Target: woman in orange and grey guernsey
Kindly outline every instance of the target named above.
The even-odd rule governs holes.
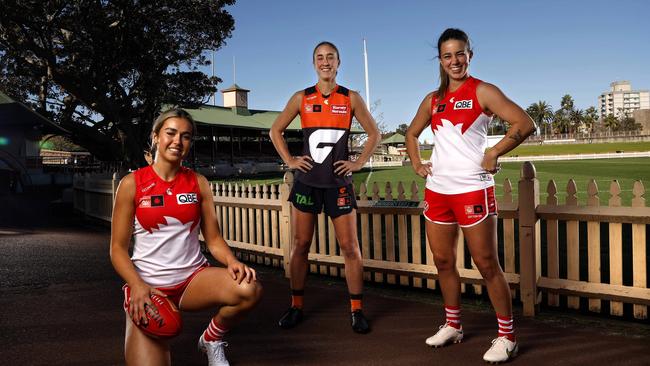
[[[469,65],[473,55],[468,36],[459,29],[447,29],[439,36],[438,45],[441,83],[437,90],[430,93],[423,100],[406,134],[406,144],[413,168],[417,174],[426,179],[425,204],[426,232],[439,275],[440,286],[445,305],[446,321],[433,336],[425,340],[427,345],[437,347],[463,340],[460,305],[460,279],[456,264],[456,247],[458,227],[462,229],[471,255],[485,282],[498,322],[498,334],[483,359],[489,362],[503,362],[515,355],[518,348],[514,331],[510,290],[498,260],[497,245],[497,213],[493,175],[499,171],[498,157],[515,148],[534,131],[534,123],[524,110],[505,96],[497,87],[469,75]],[[506,136],[487,151],[487,127],[494,114],[510,124]],[[422,162],[419,154],[418,136],[430,124],[436,141],[430,162]]]
[[[323,210],[331,218],[345,263],[345,275],[350,296],[352,329],[358,333],[370,332],[370,327],[362,311],[363,265],[357,237],[356,202],[351,176],[352,172],[360,170],[372,154],[381,137],[374,120],[359,94],[335,83],[341,55],[335,45],[329,42],[320,42],[313,51],[313,64],[318,77],[317,84],[295,93],[272,126],[270,136],[277,151],[289,168],[296,171],[295,180],[290,197],[293,206],[292,210],[293,246],[290,258],[291,305],[279,321],[280,327],[287,329],[292,328],[301,322],[303,317],[303,298],[308,266],[308,254],[312,239],[317,215]],[[304,148],[301,156],[291,156],[283,133],[296,115],[300,115],[304,139]],[[353,116],[357,119],[369,137],[358,159],[354,161],[348,160],[348,139]]]

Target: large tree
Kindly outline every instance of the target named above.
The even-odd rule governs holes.
[[[234,29],[234,19],[223,7],[234,4],[234,0],[156,0],[46,0],[2,0],[0,19],[0,87],[13,97],[30,105],[71,132],[73,141],[86,148],[101,160],[123,160],[130,168],[144,164],[143,152],[146,147],[152,121],[163,105],[198,106],[216,89],[219,78],[211,78],[199,71],[199,67],[210,64],[203,51],[219,49]]]

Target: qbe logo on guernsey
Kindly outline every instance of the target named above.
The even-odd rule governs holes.
[[[181,193],[176,196],[178,205],[190,204],[194,204],[198,203],[197,194],[195,193]]]
[[[469,99],[471,100],[464,100],[458,101],[454,103],[454,107],[453,109],[455,110],[472,109],[473,105],[473,100]]]

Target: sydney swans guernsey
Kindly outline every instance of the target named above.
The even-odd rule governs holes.
[[[435,94],[432,99],[431,125],[435,138],[435,146],[431,156],[432,174],[427,177],[426,188],[439,193],[448,194],[456,194],[480,190],[494,185],[493,177],[481,167],[485,149],[487,148],[487,127],[493,116],[480,107],[476,94],[476,88],[482,81],[469,77],[455,92],[448,91],[440,101]]]
[[[200,190],[195,173],[189,169],[181,167],[173,180],[169,182],[162,180],[155,172],[151,165],[134,172],[136,184],[134,231],[135,242],[132,259],[137,271],[145,282],[152,286],[167,286],[181,283],[206,261],[200,250],[198,235],[200,228],[201,211],[200,206],[201,201]]]

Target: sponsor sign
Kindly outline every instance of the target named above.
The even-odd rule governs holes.
[[[346,114],[348,113],[348,109],[347,105],[332,105],[331,108],[331,113],[334,114]]]
[[[454,105],[453,109],[456,110],[461,110],[472,109],[473,105],[473,100],[469,99],[471,100],[463,100],[455,102]]]
[[[157,183],[153,182],[151,183],[147,186],[141,189],[142,194],[143,193],[149,190],[155,186],[156,184]]]
[[[176,195],[177,203],[179,205],[191,204],[195,204],[198,203],[197,194],[195,193],[182,193]]]
[[[150,196],[150,200],[151,202],[150,207],[164,207],[164,196],[162,195],[157,195],[153,196]]]
[[[140,201],[138,207],[143,208],[150,208],[151,206],[151,197],[149,196],[145,196],[140,199]]]

